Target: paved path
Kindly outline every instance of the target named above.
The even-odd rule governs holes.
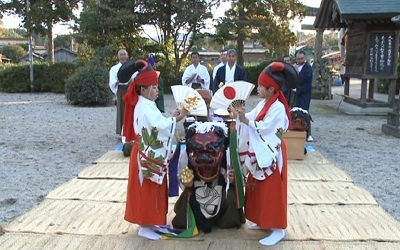
[[[137,236],[137,226],[123,220],[128,170],[128,158],[124,158],[121,152],[110,151],[82,170],[77,177],[50,192],[42,203],[27,213],[17,218],[3,229],[7,232],[0,238],[0,249],[189,249],[252,249],[263,248],[257,241],[267,235],[267,231],[255,230],[247,230],[247,224],[238,229],[221,230],[216,228],[209,234],[201,233],[192,239],[184,240],[170,240],[150,241]],[[348,175],[328,161],[317,151],[307,153],[303,161],[289,160],[289,213],[287,235],[274,249],[400,249],[400,223],[383,210],[377,203],[371,194],[362,188],[355,185]],[[170,210],[176,199],[170,198]],[[170,221],[174,213],[170,211],[168,217]]]

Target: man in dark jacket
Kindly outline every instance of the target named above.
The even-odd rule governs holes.
[[[311,66],[305,59],[305,54],[303,50],[299,50],[295,52],[296,62],[295,67],[299,73],[299,78],[300,78],[298,86],[296,88],[296,104],[295,106],[303,109],[309,111],[312,89],[312,83],[313,71]],[[311,126],[309,126],[307,136],[307,141],[313,141],[311,134]]]
[[[240,80],[246,81],[247,79],[245,69],[240,66],[236,64],[237,56],[237,52],[233,49],[229,49],[227,52],[227,63],[223,66],[219,68],[214,79],[213,83],[211,87],[211,91],[212,90],[214,94],[219,88],[220,83],[224,84],[230,82],[232,82]]]

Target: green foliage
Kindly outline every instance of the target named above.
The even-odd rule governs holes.
[[[53,37],[53,25],[57,23],[64,23],[74,19],[74,15],[72,11],[78,9],[78,4],[82,0],[59,0],[55,1],[51,0],[38,0],[30,1],[30,8],[28,13],[26,6],[26,1],[18,0],[0,1],[0,14],[3,13],[15,15],[19,16],[22,20],[23,25],[27,29],[28,33],[34,33],[47,36],[49,42],[48,46],[49,50],[49,59],[52,63],[54,58]]]
[[[26,31],[22,29],[12,29],[2,28],[0,24],[0,37],[9,38],[22,38],[26,37]]]
[[[171,93],[171,89],[170,87],[174,85],[179,85],[181,84],[181,80],[183,73],[184,68],[180,70],[177,75],[174,72],[173,66],[162,56],[158,56],[160,57],[156,57],[156,61],[155,70],[160,71],[160,75],[162,76],[164,83],[164,93]]]
[[[58,35],[58,36],[54,38],[54,46],[55,48],[62,47],[69,49],[71,49],[71,42],[73,38],[73,36],[71,35]]]
[[[35,92],[45,92],[64,93],[65,80],[74,72],[76,65],[64,62],[51,65],[47,63],[35,63],[33,67],[34,76],[33,87]],[[0,91],[7,92],[31,92],[30,85],[29,64],[10,64],[0,71]]]
[[[264,61],[257,65],[252,65],[246,66],[245,64],[245,68],[247,79],[247,81],[256,85],[258,84],[258,77],[259,75],[270,62],[266,61]],[[252,93],[256,93],[256,88],[254,88]]]
[[[65,84],[67,79],[72,75],[75,70],[77,66],[75,64],[66,62],[61,62],[53,64],[49,65],[46,65],[46,69],[44,78],[42,81],[35,83],[35,87],[41,92],[65,93]]]
[[[128,53],[131,57],[143,57],[147,55],[143,48],[147,41],[140,36],[141,26],[135,21],[136,17],[132,11],[132,4],[130,1],[114,0],[115,1],[102,0],[98,1],[86,1],[83,10],[80,15],[79,19],[76,20],[77,25],[73,28],[79,32],[75,37],[80,44],[85,44],[85,52],[89,52],[83,57],[89,60],[96,60],[102,62],[102,65],[109,67],[116,62],[117,51],[122,48],[126,49]]]
[[[149,37],[154,43],[158,45],[158,51],[153,51],[163,53],[167,64],[172,66],[174,75],[177,78],[179,74],[183,60],[186,58],[196,40],[206,26],[206,22],[212,18],[212,9],[216,8],[220,1],[218,0],[198,0],[194,1],[178,0],[174,1],[166,0],[139,0],[134,2],[136,5],[134,10],[137,17],[136,21],[140,25],[153,25],[159,32],[157,38]]]
[[[22,46],[21,46],[17,44],[13,44],[11,45],[6,45],[2,48],[1,53],[4,56],[11,59],[12,61],[16,62],[16,61],[27,53]]]
[[[78,9],[78,3],[82,1],[78,0],[59,0],[55,1],[49,0],[38,0],[30,1],[30,7],[29,16],[26,15],[26,1],[16,0],[10,0],[8,1],[1,1],[0,6],[0,11],[1,13],[17,15],[21,18],[25,28],[31,28],[37,33],[43,34],[47,34],[47,29],[49,28],[49,24],[53,24],[61,22],[68,22],[74,18],[72,11],[74,9]]]
[[[0,72],[0,91],[5,92],[13,93],[22,92],[30,92],[29,67],[29,65],[25,64],[22,65],[10,66],[1,71]]]
[[[306,8],[297,0],[278,1],[244,0],[239,1],[233,1],[230,9],[225,12],[225,17],[221,17],[216,25],[217,33],[214,37],[215,40],[222,44],[230,40],[237,41],[238,57],[238,64],[243,65],[243,46],[245,40],[258,40],[262,42],[264,46],[270,49],[279,50],[288,48],[290,44],[294,43],[296,38],[294,33],[290,31],[289,21],[297,17],[302,17]]]
[[[79,68],[67,79],[65,86],[65,90],[66,98],[69,103],[73,105],[84,106],[102,106],[110,104],[112,99],[112,95],[109,90],[108,81],[108,70],[104,69],[99,65],[95,63],[91,63],[87,65]]]
[[[313,68],[313,72],[315,80],[314,84],[313,82],[312,97],[314,99],[318,99],[325,100],[332,99],[331,88],[331,86],[333,81],[332,76],[330,69],[326,66],[328,65],[328,61],[325,57],[324,59],[318,60],[314,62],[312,66]]]

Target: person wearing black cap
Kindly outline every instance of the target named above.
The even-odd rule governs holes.
[[[262,99],[252,111],[245,113],[245,108],[240,108],[232,110],[239,120],[239,154],[242,165],[248,172],[245,195],[245,214],[246,218],[254,223],[249,229],[260,229],[273,230],[269,236],[259,240],[260,244],[265,245],[274,245],[284,238],[287,225],[287,158],[285,142],[282,139],[283,134],[290,126],[290,111],[286,100],[280,88],[285,85],[290,88],[294,88],[297,83],[298,76],[297,72],[293,66],[289,64],[281,62],[273,62],[264,69],[259,75],[257,93]]]
[[[128,183],[125,216],[125,220],[140,225],[138,233],[140,236],[155,240],[160,239],[160,235],[151,230],[149,226],[154,225],[165,225],[168,208],[168,193],[166,173],[167,169],[167,164],[171,156],[171,149],[176,127],[176,123],[184,118],[188,112],[182,108],[175,109],[172,117],[164,117],[156,107],[155,101],[158,96],[158,90],[159,72],[153,70],[149,64],[143,60],[132,60],[121,66],[118,77],[121,81],[128,80],[135,71],[140,71],[130,84],[124,99],[126,105],[125,110],[123,134],[128,142],[133,142],[132,151],[130,157]]]

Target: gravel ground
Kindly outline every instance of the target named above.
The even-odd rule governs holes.
[[[116,106],[89,108],[75,107],[67,104],[64,95],[47,93],[41,94],[14,94],[0,93],[0,209],[0,226],[8,223],[18,216],[25,213],[41,202],[48,193],[61,184],[77,176],[80,171],[109,150],[114,149],[118,144],[118,138],[115,133]],[[381,126],[386,123],[386,116],[348,116],[328,107],[328,103],[339,103],[339,97],[335,96],[333,100],[325,101],[312,100],[311,111],[314,121],[312,125],[314,142],[308,144],[312,146],[334,164],[348,173],[356,183],[369,191],[389,214],[400,220],[400,155],[400,139],[384,135],[381,131]],[[166,112],[172,111],[174,106],[172,95],[165,95]],[[253,107],[260,99],[253,95],[248,102],[248,110]],[[182,124],[179,133],[183,134]]]

